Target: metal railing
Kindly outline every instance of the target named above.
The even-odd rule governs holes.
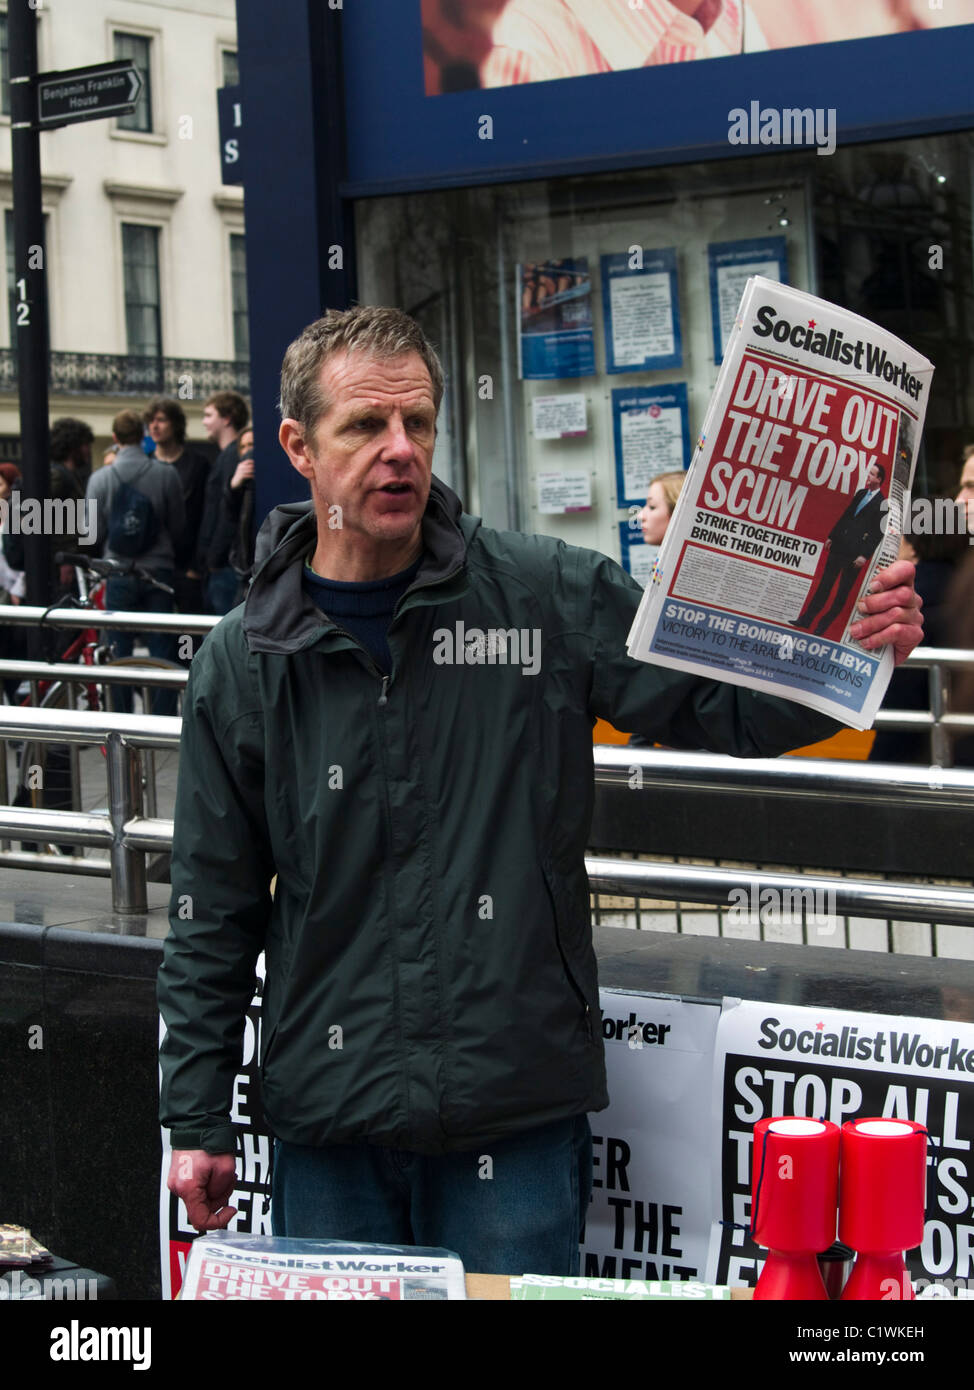
[[[52,393],[87,395],[126,395],[139,396],[157,394],[186,398],[188,385],[192,399],[200,400],[217,391],[229,389],[250,396],[250,365],[248,360],[237,361],[55,351],[50,354],[49,385]],[[13,348],[0,349],[0,391],[16,392],[18,378],[17,353]]]
[[[874,723],[876,729],[911,731],[928,730],[930,738],[931,764],[947,767],[952,763],[952,738],[957,735],[974,733],[974,716],[949,711],[949,688],[945,672],[974,668],[974,651],[963,649],[920,647],[912,653],[902,667],[928,669],[928,695],[929,709],[925,711],[904,711],[880,709]]]
[[[206,634],[222,620],[220,616],[174,613],[132,612],[73,607],[47,607],[22,605],[0,605],[0,623],[14,626],[79,628],[163,632],[194,635]]]
[[[824,802],[872,801],[881,802],[893,799],[921,810],[947,805],[974,809],[974,771],[895,764],[800,758],[741,758],[705,753],[690,753],[602,744],[594,749],[596,783],[606,786],[629,786],[633,765],[647,769],[646,788],[656,792],[672,787],[681,791],[694,790],[702,793],[733,792],[767,797],[777,795],[809,795]]]
[[[143,915],[147,910],[145,853],[171,849],[173,822],[143,815],[139,762],[140,750],[178,748],[181,721],[177,718],[0,708],[0,738],[107,745],[109,812],[28,811],[7,806],[0,807],[0,837],[47,839],[109,848],[108,861],[65,858],[56,866],[86,873],[111,874],[114,912]],[[943,769],[934,787],[926,769],[798,760],[746,759],[601,746],[595,750],[596,780],[610,786],[628,782],[633,763],[647,770],[646,794],[655,795],[669,784],[706,793],[729,791],[810,796],[825,803],[854,796],[877,801],[889,798],[891,787],[918,810],[936,810],[948,796],[952,806],[974,807],[974,773]],[[592,856],[585,860],[593,891],[718,904],[725,903],[733,889],[827,892],[837,912],[881,918],[902,914],[912,920],[974,927],[974,888],[876,880],[662,865]],[[22,868],[28,856],[10,851],[0,854],[0,863]]]
[[[15,626],[169,633],[181,635],[205,635],[221,620],[219,616],[210,615],[111,611],[72,607],[46,609],[27,605],[1,605],[0,623]],[[0,660],[0,678],[19,678],[31,681],[33,705],[40,704],[38,682],[63,683],[67,688],[71,708],[77,704],[77,692],[91,686],[104,686],[110,692],[114,685],[141,687],[144,707],[149,708],[151,687],[182,689],[189,675],[185,670],[168,672],[155,667],[117,666],[110,663],[95,664],[51,662],[23,662]],[[147,812],[154,817],[157,807],[154,756],[148,753],[144,762]],[[74,812],[80,811],[80,771],[77,746],[71,745],[71,795]],[[5,747],[0,745],[0,802],[9,801]],[[50,860],[55,856],[25,856],[19,867],[51,867]],[[0,850],[4,849],[4,837],[0,834]]]
[[[84,813],[0,806],[0,839],[30,839],[109,848],[107,866],[111,876],[113,909],[118,914],[145,914],[147,907],[145,852],[170,849],[172,841],[172,821],[145,817],[143,811],[140,754],[142,750],[171,750],[179,747],[181,724],[180,718],[18,708],[0,705],[0,738],[87,746],[102,744],[107,750],[108,811]],[[40,856],[4,851],[0,853],[0,863],[15,867],[51,868],[50,860],[56,860],[58,869],[103,875],[107,862],[76,857]]]
[[[800,758],[756,759],[607,745],[594,749],[596,785],[605,789],[624,788],[632,796],[634,767],[646,774],[634,782],[658,800],[669,791],[692,797],[734,794],[745,817],[749,806],[808,800],[818,814],[854,804],[867,813],[891,802],[913,817],[949,810],[956,815],[974,811],[974,771],[947,768]],[[735,902],[764,903],[766,889],[772,901],[802,908],[790,922],[800,926],[809,904],[827,905],[832,931],[839,917],[860,917],[943,925],[974,926],[974,884],[968,888],[966,875],[954,875],[962,884],[911,882],[887,878],[844,877],[836,873],[797,873],[760,867],[738,868],[595,857],[586,860],[593,894],[709,905],[724,909]]]

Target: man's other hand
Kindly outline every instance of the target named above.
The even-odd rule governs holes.
[[[894,647],[894,664],[899,666],[923,638],[922,600],[914,588],[915,566],[908,561],[898,561],[876,572],[868,591],[858,603],[859,618],[850,630],[850,635],[869,651],[889,645]]]
[[[236,1213],[236,1209],[226,1205],[236,1182],[235,1156],[231,1154],[212,1154],[199,1150],[173,1150],[167,1188],[183,1200],[189,1221],[199,1233],[225,1228]]]

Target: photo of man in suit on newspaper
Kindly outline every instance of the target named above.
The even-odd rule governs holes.
[[[884,535],[886,518],[882,488],[886,478],[886,468],[874,462],[867,471],[864,488],[858,490],[836,522],[825,542],[827,556],[823,572],[814,594],[810,593],[801,612],[791,625],[824,635],[845,605],[853,589]],[[835,597],[825,613],[818,617],[835,589]]]

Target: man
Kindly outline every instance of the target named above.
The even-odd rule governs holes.
[[[462,511],[458,498],[430,474],[443,370],[418,325],[395,309],[360,308],[327,314],[288,348],[282,376],[280,440],[313,500],[277,508],[263,525],[248,599],[208,636],[193,666],[186,700],[174,834],[171,927],[158,987],[164,1021],[162,1118],[173,1134],[171,1181],[197,1230],[223,1228],[232,1217],[235,1133],[227,1118],[257,954],[266,949],[262,1103],[275,1143],[272,1217],[277,1234],[440,1245],[458,1250],[468,1268],[494,1272],[577,1270],[579,1233],[591,1185],[591,1139],[586,1114],[608,1104],[584,854],[593,801],[591,726],[597,714],[669,744],[744,754],[780,752],[832,733],[834,722],[799,706],[630,660],[624,643],[642,591],[611,559],[549,538],[493,531]],[[920,638],[919,617],[904,564],[880,579],[862,628],[866,645],[893,641],[903,657]]]
[[[206,611],[212,614],[226,614],[236,601],[238,578],[228,559],[235,529],[226,509],[226,489],[238,463],[238,439],[249,418],[249,408],[244,398],[234,391],[215,392],[204,405],[203,425],[208,437],[221,451],[210,470],[203,518],[198,537],[199,555],[198,566],[203,576]]]
[[[49,497],[71,503],[73,513],[77,516],[76,506],[85,496],[87,483],[92,471],[92,449],[94,434],[85,421],[71,417],[61,417],[52,423],[49,436],[49,452],[51,463],[49,486]],[[6,533],[3,539],[4,556],[11,567],[18,570],[26,569],[23,534]],[[87,531],[71,529],[60,533],[52,550],[78,551],[90,545],[91,538]],[[59,566],[54,573],[55,592],[60,595],[75,591],[75,576],[73,566]]]
[[[492,48],[491,29],[508,0],[421,0],[425,89],[427,96],[480,87],[479,67]]]
[[[148,403],[143,418],[155,446],[154,458],[175,468],[182,490],[186,525],[174,551],[174,583],[176,612],[198,614],[204,611],[203,589],[199,572],[194,568],[199,531],[202,523],[210,461],[185,446],[186,418],[181,406],[176,399],[157,396]]]
[[[825,543],[828,554],[821,578],[813,597],[809,593],[804,608],[793,625],[824,635],[845,604],[864,567],[868,563],[884,535],[886,518],[881,485],[885,480],[886,472],[884,466],[873,463],[867,471],[864,488],[857,491],[833,527]],[[816,616],[828,601],[834,588],[836,595],[831,606],[816,624]]]
[[[172,467],[144,454],[142,447],[143,425],[141,416],[133,410],[124,410],[113,420],[113,436],[120,447],[113,465],[100,469],[90,480],[87,494],[96,511],[98,543],[105,557],[127,565],[134,563],[147,571],[157,583],[172,588],[175,551],[185,528],[183,497],[178,475]],[[106,585],[106,606],[112,610],[166,613],[173,612],[172,595],[134,573],[111,576]],[[129,548],[115,549],[112,544],[116,502],[124,485],[142,508],[144,531],[142,548],[134,555]],[[155,632],[144,634],[152,658],[174,661],[177,646],[173,634]],[[173,715],[177,710],[177,692],[159,689],[152,696],[152,714]],[[124,657],[132,654],[135,634],[118,630],[112,638],[117,656]],[[115,707],[121,712],[132,712],[132,689],[119,685],[114,692]]]

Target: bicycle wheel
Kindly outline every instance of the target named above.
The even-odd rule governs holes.
[[[150,750],[143,750],[140,755],[141,779],[144,809],[147,816],[154,817],[158,814],[157,787],[156,783],[157,771],[156,753]],[[161,658],[133,656],[117,658],[101,664],[101,669],[116,667],[138,667],[162,671],[187,672],[185,667]],[[147,688],[142,689],[143,707],[146,702]],[[170,757],[167,752],[163,757]],[[175,749],[171,755],[175,757]]]
[[[179,664],[159,658],[131,656],[116,658],[100,663],[98,667],[92,667],[93,671],[100,669],[119,667],[130,667],[149,668],[161,671],[185,672],[187,668]],[[106,710],[108,706],[103,693],[101,707]]]

